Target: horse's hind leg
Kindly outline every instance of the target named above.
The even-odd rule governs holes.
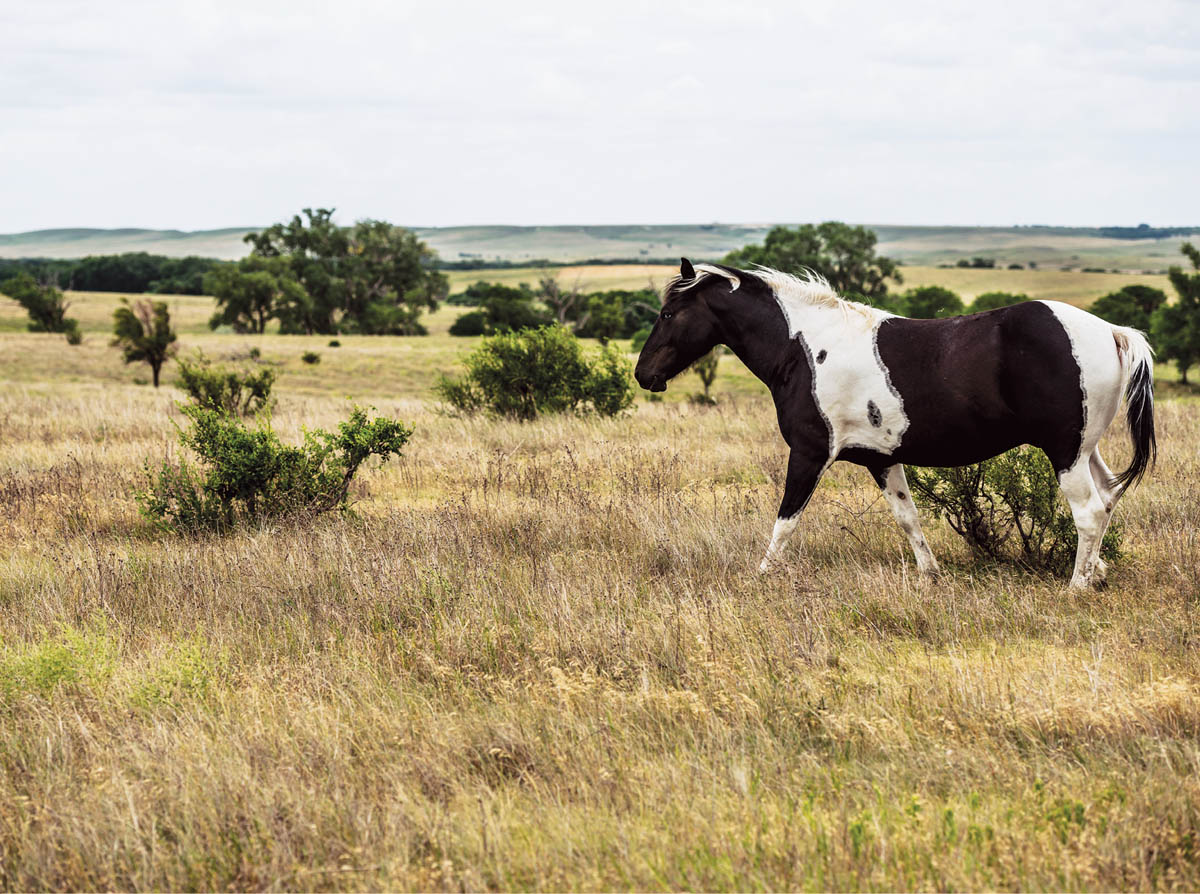
[[[916,559],[918,571],[924,574],[937,574],[939,570],[937,562],[925,539],[920,525],[919,518],[908,487],[903,465],[896,464],[875,475],[884,493],[895,518],[907,537]]]
[[[1100,546],[1111,520],[1116,503],[1122,494],[1120,489],[1113,484],[1113,474],[1103,460],[1097,447],[1092,452],[1089,459],[1089,470],[1106,510],[1106,518],[1100,534]],[[1107,570],[1107,565],[1099,555],[1099,547],[1097,547],[1096,572],[1102,579]]]
[[[1105,499],[1093,476],[1091,468],[1091,451],[1059,475],[1059,483],[1070,506],[1078,535],[1078,544],[1075,564],[1070,586],[1082,588],[1089,586],[1099,567],[1099,551],[1102,539],[1110,518],[1113,501]]]

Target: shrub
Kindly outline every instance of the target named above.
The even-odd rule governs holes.
[[[907,476],[915,501],[947,521],[956,532],[964,537],[977,555],[993,561],[1015,561],[1026,567],[1060,573],[1071,570],[1077,545],[1076,531],[1070,511],[1061,497],[1056,476],[1050,462],[1040,450],[1024,446],[976,465],[953,468],[909,468]],[[1107,560],[1120,558],[1121,528],[1114,522],[1103,539],[1101,556]]]
[[[901,313],[911,318],[942,318],[960,314],[966,309],[961,299],[955,292],[940,286],[925,286],[911,289],[904,293],[900,300]]]
[[[720,357],[723,352],[722,346],[716,346],[707,354],[692,365],[692,369],[700,379],[704,390],[702,395],[696,395],[692,401],[698,403],[711,405],[716,403],[709,393],[718,371]]]
[[[212,365],[210,361],[201,354],[193,360],[179,360],[180,378],[176,384],[189,395],[196,405],[233,414],[248,415],[269,407],[271,390],[276,377],[276,371],[269,367],[254,371],[244,370],[240,371]]]
[[[159,386],[161,366],[175,353],[176,334],[171,326],[169,313],[166,302],[153,302],[143,299],[130,304],[129,299],[122,299],[122,306],[114,310],[114,336],[110,346],[121,347],[124,363],[145,362],[151,366],[154,388]]]
[[[30,332],[67,333],[69,343],[76,344],[80,342],[70,342],[72,335],[78,331],[78,320],[64,316],[70,306],[60,290],[49,284],[39,284],[29,273],[21,272],[0,283],[0,292],[14,299],[27,311],[30,320],[28,326]]]
[[[66,340],[69,345],[76,346],[80,345],[83,340],[83,333],[79,326],[78,321],[72,318],[67,320],[65,331]]]
[[[616,415],[632,403],[633,391],[628,360],[611,346],[605,347],[593,358],[586,357],[578,340],[562,326],[548,326],[541,328],[486,337],[479,347],[465,359],[466,375],[456,380],[443,377],[434,388],[442,400],[458,411],[469,412],[481,409],[523,420],[531,420],[543,413],[591,410],[603,415]]]
[[[1150,331],[1152,315],[1158,308],[1167,303],[1167,295],[1159,289],[1138,284],[1132,284],[1098,299],[1087,309],[1092,313],[1115,325],[1131,327],[1146,332]]]
[[[301,356],[302,362],[309,365],[314,365],[320,363],[321,357],[319,353],[314,351],[305,351]]]
[[[641,328],[635,332],[631,339],[631,351],[636,353],[641,351],[652,332],[653,327],[648,325]]]
[[[328,342],[328,347],[333,348],[337,348],[341,346],[340,340],[333,339]]]
[[[284,445],[267,423],[250,430],[241,420],[221,411],[194,405],[180,407],[192,426],[179,436],[182,444],[198,454],[200,466],[165,461],[155,474],[148,469],[148,488],[137,495],[143,515],[156,526],[175,533],[224,532],[242,523],[284,516],[311,516],[346,506],[348,487],[362,463],[373,454],[385,460],[401,453],[413,430],[394,420],[383,418],[368,420],[366,410],[356,407],[335,434],[322,430],[306,431],[301,446]]]
[[[969,309],[972,313],[992,310],[1025,302],[1030,300],[1028,296],[1022,293],[1011,293],[1000,291],[992,291],[978,295],[972,303]]]
[[[448,334],[455,336],[476,336],[485,334],[488,330],[488,314],[484,311],[473,311],[459,316],[451,326]]]

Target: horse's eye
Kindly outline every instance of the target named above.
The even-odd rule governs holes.
[[[665,319],[669,319],[673,317],[673,312],[669,311],[661,311],[661,318],[665,320]]]

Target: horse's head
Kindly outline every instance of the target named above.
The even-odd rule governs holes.
[[[736,289],[736,280],[702,275],[698,277],[693,265],[684,257],[681,264],[680,274],[666,289],[661,312],[641,351],[635,371],[635,378],[641,387],[657,392],[665,391],[667,381],[685,370],[722,340],[719,322],[709,305],[707,292],[713,288]]]

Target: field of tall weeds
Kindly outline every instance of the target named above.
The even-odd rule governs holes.
[[[1064,581],[977,563],[951,530],[926,518],[927,534],[946,571],[936,582],[919,579],[905,541],[864,470],[837,464],[807,509],[798,544],[779,573],[757,573],[781,491],[786,455],[768,398],[724,359],[715,408],[646,402],[619,419],[555,417],[528,424],[441,414],[422,385],[395,391],[409,343],[454,358],[449,339],[352,341],[307,371],[277,341],[263,340],[285,368],[274,425],[284,438],[346,417],[349,394],[417,427],[403,459],[361,473],[352,514],[191,539],[157,533],[139,516],[134,496],[150,463],[178,453],[176,391],[134,385],[94,333],[76,355],[47,336],[6,333],[0,442],[0,886],[11,889],[1200,889],[1200,405],[1193,396],[1159,402],[1159,467],[1120,507],[1126,553],[1103,590],[1069,593]],[[1115,469],[1128,453],[1123,433],[1111,433],[1103,449]],[[221,357],[220,336],[203,336],[207,353]]]

